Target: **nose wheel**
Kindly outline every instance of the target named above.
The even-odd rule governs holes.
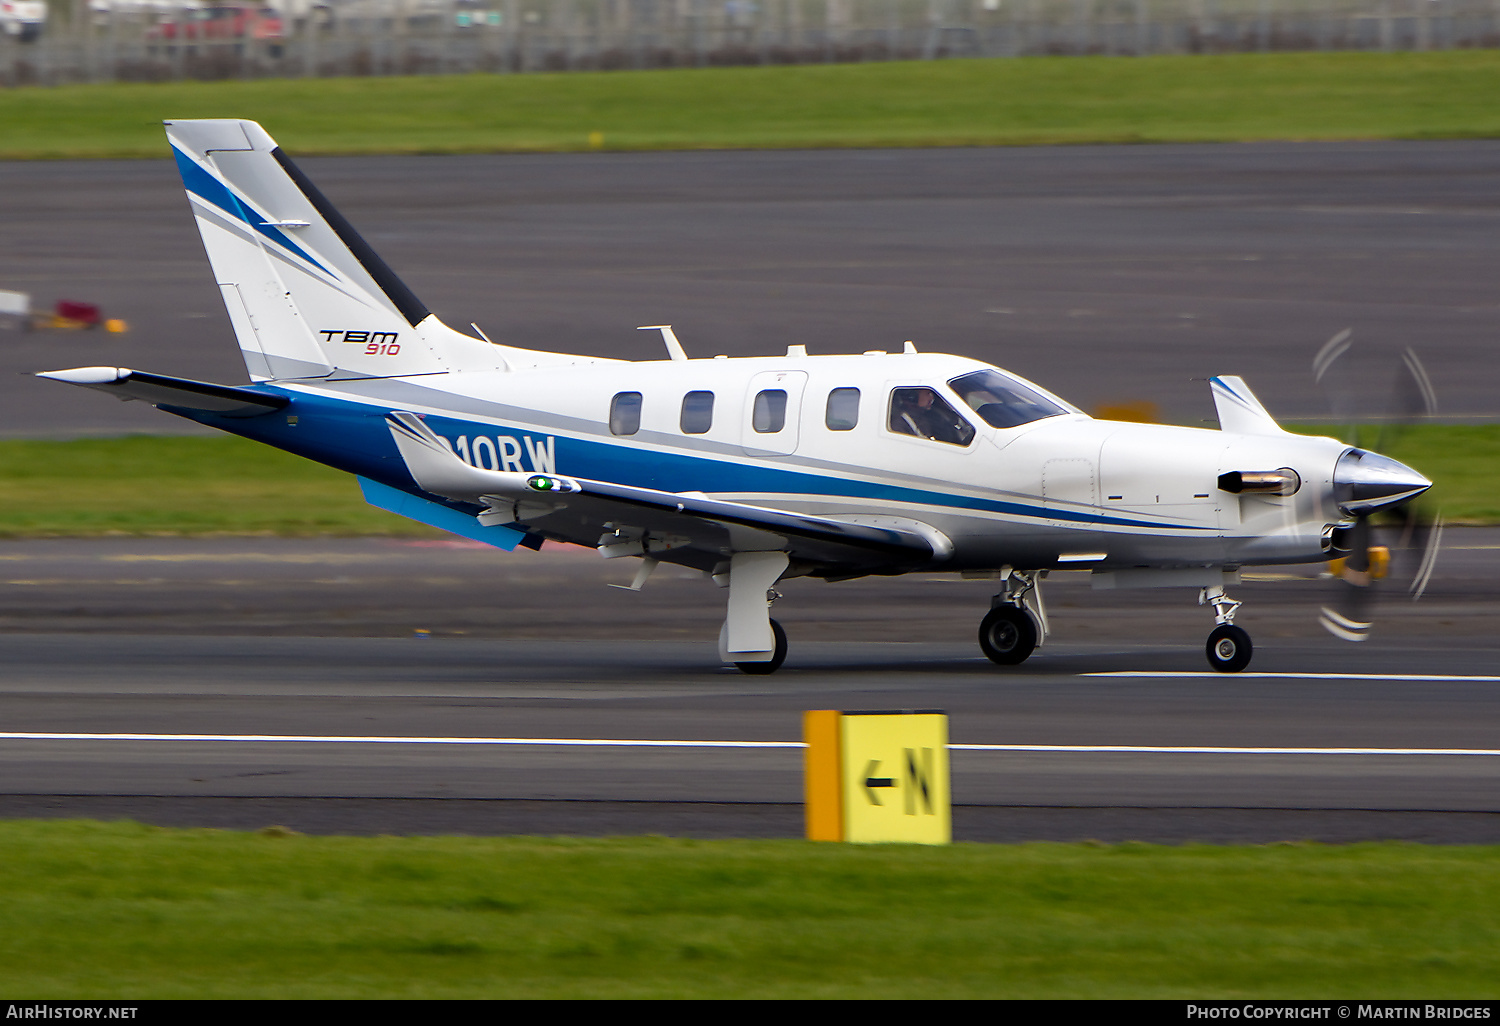
[[[1207,641],[1206,652],[1209,663],[1217,672],[1234,673],[1243,670],[1251,660],[1253,650],[1250,637],[1245,630],[1232,624],[1221,624],[1212,631]]]
[[[1209,636],[1206,646],[1206,653],[1209,664],[1216,671],[1226,673],[1241,672],[1251,662],[1253,647],[1249,634],[1243,629],[1233,624],[1233,617],[1241,603],[1228,597],[1221,586],[1203,589],[1200,595],[1200,604],[1211,604],[1214,608],[1217,625]]]

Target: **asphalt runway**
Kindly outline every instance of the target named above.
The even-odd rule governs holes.
[[[1206,377],[1240,373],[1278,417],[1314,421],[1337,407],[1373,416],[1383,412],[1400,349],[1412,345],[1428,364],[1444,416],[1493,420],[1500,411],[1500,371],[1492,357],[1500,321],[1500,142],[1462,141],[902,150],[306,158],[302,166],[430,308],[458,328],[473,322],[508,344],[616,357],[661,359],[661,342],[635,326],[672,322],[690,355],[764,355],[803,343],[813,354],[900,348],[903,343],[985,359],[1035,380],[1081,406],[1149,401],[1170,421],[1193,424],[1214,418]],[[62,297],[94,302],[132,326],[127,335],[0,332],[0,435],[24,436],[183,430],[181,424],[137,404],[100,403],[98,396],[23,375],[68,366],[111,364],[234,384],[245,375],[174,168],[162,162],[0,162],[0,289],[28,290],[42,308]],[[1331,397],[1314,385],[1310,363],[1321,343],[1346,327],[1356,338]]]
[[[1334,640],[1315,624],[1330,581],[1266,575],[1237,589],[1258,654],[1246,675],[1209,673],[1201,649],[1212,619],[1189,592],[1093,593],[1081,574],[1057,574],[1046,583],[1054,639],[1019,670],[1000,670],[981,658],[972,636],[991,589],[934,575],[838,584],[792,580],[775,610],[792,639],[788,664],[772,677],[748,677],[718,664],[714,647],[722,595],[702,578],[666,576],[638,594],[606,588],[629,572],[580,550],[504,553],[468,545],[377,540],[122,539],[8,542],[1,546],[0,816],[121,816],[165,824],[358,833],[658,833],[708,837],[800,836],[800,715],[805,709],[945,709],[955,745],[1008,746],[953,753],[954,831],[959,840],[1345,841],[1388,838],[1500,843],[1500,666],[1496,601],[1485,592],[1500,564],[1500,529],[1453,530],[1441,570],[1420,604],[1389,594],[1373,640],[1356,646]],[[691,742],[663,747],[598,743],[622,741]]]
[[[704,582],[662,574],[640,596],[603,588],[631,574],[586,552],[496,553],[455,542],[122,539],[1,543],[0,816],[123,816],[166,824],[359,833],[664,833],[691,836],[800,836],[800,714],[804,709],[945,708],[955,743],[1015,747],[954,753],[955,836],[962,840],[1345,841],[1396,838],[1452,843],[1500,841],[1500,756],[1496,729],[1499,532],[1455,530],[1428,596],[1417,606],[1388,595],[1375,638],[1359,647],[1334,641],[1315,625],[1329,583],[1288,574],[1246,581],[1240,618],[1258,645],[1250,673],[1230,678],[1207,672],[1201,648],[1212,618],[1186,591],[1094,595],[1075,574],[1047,582],[1055,639],[1019,671],[1000,671],[979,657],[973,635],[990,593],[985,584],[925,576],[841,584],[790,581],[776,610],[794,646],[782,672],[754,679],[717,666],[713,645],[724,597]],[[803,343],[815,354],[917,346],[979,357],[1028,376],[1083,406],[1145,401],[1179,424],[1212,419],[1207,375],[1240,373],[1280,418],[1317,421],[1335,406],[1379,414],[1401,347],[1420,351],[1450,419],[1495,419],[1500,143],[1486,142],[308,159],[301,164],[429,306],[457,327],[475,321],[500,342],[607,356],[658,358],[660,342],[634,326],[673,322],[690,355],[753,355]],[[232,383],[245,377],[173,168],[166,162],[0,164],[0,288],[95,302],[132,325],[127,335],[0,332],[0,436],[37,437],[184,429],[157,411],[28,377],[37,370],[103,363]],[[1358,342],[1328,395],[1312,382],[1312,353],[1344,327]],[[535,739],[772,742],[772,747],[561,746]]]

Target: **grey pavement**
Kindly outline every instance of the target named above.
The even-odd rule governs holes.
[[[955,832],[960,839],[1346,840],[1388,838],[1463,842],[1500,841],[1500,756],[1458,753],[1500,749],[1500,656],[1489,584],[1500,560],[1500,530],[1459,529],[1423,603],[1388,594],[1372,641],[1339,643],[1316,627],[1316,608],[1330,583],[1315,578],[1247,580],[1240,622],[1256,637],[1257,658],[1244,676],[1208,673],[1201,648],[1212,618],[1187,592],[1093,593],[1082,575],[1055,575],[1046,584],[1055,637],[1020,669],[998,669],[979,656],[972,634],[989,598],[987,584],[924,576],[847,583],[789,582],[777,611],[793,641],[787,665],[772,677],[747,677],[718,664],[713,645],[723,596],[704,579],[666,577],[639,594],[604,587],[626,573],[587,551],[509,553],[382,539],[120,539],[0,543],[0,705],[6,733],[798,741],[804,709],[941,708],[950,713],[954,743],[1269,748],[1439,749],[1435,754],[955,752]],[[680,833],[691,836],[798,836],[801,754],[794,748],[660,749],[532,744],[481,745],[0,737],[0,815],[121,815],[172,824],[263,826],[273,822],[315,832]]]
[[[815,354],[898,348],[909,338],[922,349],[972,355],[1026,375],[1084,407],[1148,401],[1172,422],[1199,423],[1214,416],[1204,377],[1224,372],[1244,375],[1275,415],[1302,421],[1328,417],[1335,401],[1372,417],[1383,414],[1400,349],[1416,347],[1430,370],[1445,417],[1490,420],[1500,413],[1500,373],[1491,357],[1500,322],[1500,142],[1466,141],[914,150],[308,158],[304,168],[425,302],[455,327],[476,322],[498,342],[615,357],[659,358],[660,341],[634,330],[640,324],[673,323],[691,355],[762,355],[803,343]],[[106,363],[231,383],[245,376],[173,166],[168,161],[0,163],[0,288],[27,290],[45,307],[60,297],[94,302],[132,326],[128,335],[0,333],[0,435],[186,430],[182,423],[143,408],[22,376],[42,369]],[[1331,397],[1312,383],[1311,360],[1321,343],[1347,327],[1357,340]]]

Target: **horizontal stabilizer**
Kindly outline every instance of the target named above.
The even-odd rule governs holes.
[[[291,401],[286,396],[240,387],[219,385],[112,367],[85,367],[41,373],[37,376],[111,393],[122,400],[138,400],[154,405],[213,413],[238,418],[258,416],[286,407]]]
[[[388,414],[386,421],[392,437],[413,479],[423,490],[432,494],[469,501],[476,501],[484,494],[520,494],[527,491],[527,480],[535,475],[523,473],[481,470],[466,463],[457,456],[447,442],[433,432],[418,415],[406,411]]]

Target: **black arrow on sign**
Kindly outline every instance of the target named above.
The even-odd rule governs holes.
[[[878,806],[883,805],[873,788],[890,788],[895,786],[893,779],[889,777],[876,777],[872,775],[880,765],[880,760],[869,760],[865,772],[864,788],[870,803]]]

